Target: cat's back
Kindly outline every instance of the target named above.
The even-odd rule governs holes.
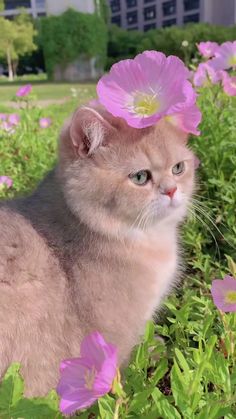
[[[53,270],[58,270],[57,264],[53,255],[43,239],[27,219],[18,212],[14,207],[14,202],[10,205],[3,203],[0,206],[0,283],[11,285],[22,285],[26,283],[32,283],[36,281],[44,282],[44,278],[51,276]]]

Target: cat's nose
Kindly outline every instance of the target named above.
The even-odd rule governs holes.
[[[163,195],[164,194],[168,196],[172,199],[177,189],[177,187],[171,187],[173,188],[168,188],[163,191]]]

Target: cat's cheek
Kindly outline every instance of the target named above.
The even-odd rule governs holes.
[[[186,199],[184,199],[183,195],[179,190],[178,188],[177,190],[173,197],[171,201],[171,206],[175,208],[177,208],[183,205],[186,205]]]

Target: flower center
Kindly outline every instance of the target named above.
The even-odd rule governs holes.
[[[87,390],[92,390],[93,388],[96,375],[96,370],[94,366],[93,365],[92,369],[87,369],[84,375],[85,384],[85,388],[89,389]]]
[[[157,100],[156,95],[151,95],[143,93],[137,93],[135,97],[134,96],[134,101],[133,105],[135,113],[139,115],[140,116],[150,116],[154,114],[159,110],[160,106],[160,102]]]
[[[236,66],[236,54],[234,55],[231,57],[230,56],[229,63],[231,66]]]
[[[228,291],[226,294],[225,298],[225,302],[231,304],[236,304],[236,291]]]

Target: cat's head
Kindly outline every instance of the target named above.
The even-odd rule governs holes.
[[[137,231],[145,231],[156,226],[169,225],[176,225],[185,217],[194,186],[194,155],[186,146],[187,136],[164,120],[149,128],[141,129],[130,128],[121,118],[115,118],[103,109],[84,107],[77,110],[62,132],[60,146],[59,174],[62,181],[64,194],[68,205],[73,213],[91,228],[107,234],[124,235]]]

